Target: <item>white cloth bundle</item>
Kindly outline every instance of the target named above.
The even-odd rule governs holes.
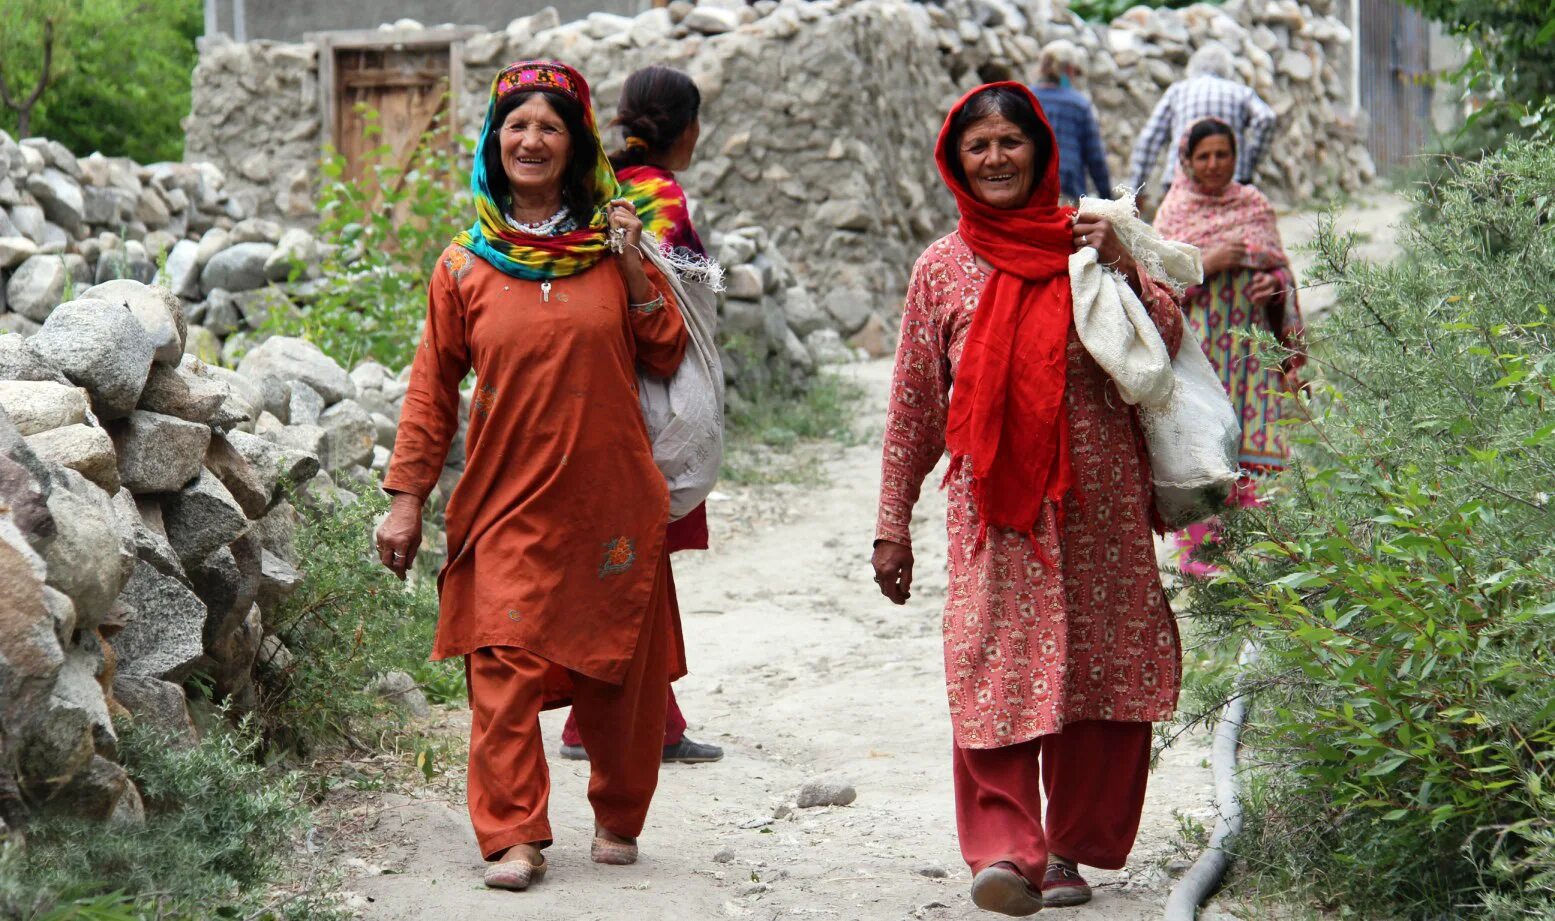
[[[1168,528],[1177,529],[1220,513],[1239,476],[1238,448],[1241,436],[1239,419],[1193,331],[1185,326],[1176,359],[1171,356],[1148,312],[1122,275],[1099,264],[1097,250],[1087,246],[1069,258],[1076,334],[1100,367],[1114,380],[1124,401],[1137,405],[1149,452],[1158,512]],[[1079,212],[1107,218],[1130,253],[1147,274],[1179,292],[1203,279],[1201,255],[1195,246],[1161,239],[1154,229],[1135,216],[1132,195],[1116,200],[1082,198]]]
[[[716,483],[723,456],[724,375],[716,342],[717,300],[721,276],[716,263],[689,267],[663,254],[656,239],[644,233],[640,249],[668,281],[690,336],[682,363],[670,379],[639,373],[639,396],[655,460],[670,489],[670,521],[683,517],[704,501]]]

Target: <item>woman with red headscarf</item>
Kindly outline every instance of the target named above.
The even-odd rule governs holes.
[[[886,428],[881,500],[873,563],[883,594],[899,605],[910,596],[913,562],[909,524],[924,479],[948,447],[949,588],[944,615],[946,679],[955,739],[954,774],[958,831],[963,855],[973,872],[972,898],[979,907],[1013,916],[1088,901],[1091,892],[1076,865],[1122,868],[1137,832],[1150,760],[1151,723],[1171,717],[1179,687],[1181,647],[1159,579],[1153,550],[1151,470],[1137,416],[1075,336],[1067,259],[1081,246],[1092,246],[1136,288],[1173,353],[1180,341],[1182,317],[1170,292],[1143,274],[1106,220],[1062,209],[1053,134],[1029,90],[1012,82],[973,89],[952,109],[938,140],[937,163],[961,213],[957,230],[928,247],[914,268],[905,306]]]

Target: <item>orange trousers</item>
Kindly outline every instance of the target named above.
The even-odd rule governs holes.
[[[467,787],[469,812],[481,851],[486,860],[497,860],[515,844],[550,845],[552,836],[547,813],[550,784],[538,713],[548,705],[555,705],[556,665],[519,647],[484,647],[465,657],[472,719]],[[598,825],[618,835],[635,838],[642,830],[658,778],[664,736],[665,710],[677,646],[668,559],[665,555],[633,658],[621,685],[614,685],[569,671],[572,711],[590,757],[589,797]]]
[[[1050,852],[1092,867],[1115,869],[1123,867],[1134,842],[1142,812],[1151,752],[1151,723],[1089,720],[1069,724],[1060,732],[1015,745],[989,749],[955,749],[953,770],[958,833],[963,856],[974,874],[998,862],[1013,863],[1027,880],[1040,886]],[[1045,817],[1042,810],[1043,793],[1048,801]]]

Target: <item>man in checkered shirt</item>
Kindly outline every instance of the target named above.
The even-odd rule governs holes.
[[[1175,142],[1199,119],[1212,116],[1227,122],[1237,135],[1237,161],[1235,181],[1250,184],[1275,127],[1276,113],[1252,89],[1230,78],[1235,73],[1232,55],[1222,44],[1212,42],[1199,49],[1189,61],[1186,78],[1171,85],[1155,108],[1136,142],[1131,160],[1130,187],[1140,190],[1139,200],[1142,208],[1148,192],[1146,186],[1148,175],[1164,149],[1168,151],[1161,177],[1163,193],[1173,180],[1176,166]]]

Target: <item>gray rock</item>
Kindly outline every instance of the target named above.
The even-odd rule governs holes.
[[[796,798],[797,805],[801,808],[812,808],[828,806],[846,806],[855,801],[857,795],[853,786],[845,781],[833,779],[821,779],[808,782],[801,787]]]
[[[257,218],[248,218],[237,223],[230,232],[231,244],[258,243],[276,244],[282,237],[283,231],[281,225],[275,221]]]
[[[216,227],[204,232],[197,246],[195,264],[200,271],[220,252],[228,248],[232,243],[230,232],[226,228]]]
[[[75,424],[30,435],[27,440],[39,458],[75,470],[109,494],[118,493],[120,482],[114,445],[107,432],[98,427],[81,424]]]
[[[289,278],[296,265],[302,266],[304,271],[301,277],[306,277],[308,270],[316,265],[319,257],[317,244],[313,236],[307,231],[301,228],[289,228],[281,234],[275,251],[266,262],[265,269],[267,277],[277,280],[284,280]]]
[[[154,348],[154,360],[164,364],[177,365],[182,357],[187,326],[181,301],[174,293],[166,288],[125,279],[107,282],[88,289],[81,297],[98,299],[126,306],[144,329]]]
[[[51,313],[43,328],[29,343],[39,356],[61,370],[74,382],[86,388],[93,399],[94,410],[104,419],[120,418],[133,410],[149,375],[154,348],[141,325],[125,306],[93,299],[79,299],[61,305]]]
[[[734,30],[741,24],[739,14],[734,11],[714,6],[697,5],[679,23],[687,29],[709,35],[723,34]]]
[[[195,374],[220,383],[228,388],[228,398],[212,421],[213,425],[233,425],[232,419],[253,420],[258,419],[263,407],[263,393],[253,381],[234,371],[186,356],[181,367]]]
[[[817,365],[840,364],[848,363],[854,360],[854,354],[842,341],[835,329],[819,329],[805,337],[804,345]]]
[[[295,660],[293,655],[278,636],[272,634],[263,637],[256,660],[256,666],[264,674],[278,677],[284,675],[292,666]]]
[[[137,558],[150,564],[160,572],[187,584],[188,580],[182,564],[167,538],[162,516],[160,500],[154,496],[135,497],[131,494],[130,508],[135,514],[135,518],[130,522]],[[128,494],[128,490],[121,490],[121,496]],[[116,496],[115,507],[121,504]]]
[[[948,878],[949,874],[947,869],[938,865],[926,865],[918,868],[914,871],[917,875],[933,879],[941,879]]]
[[[270,551],[264,550],[262,558],[261,578],[257,603],[266,611],[274,610],[277,606],[294,592],[301,582],[301,575],[294,566]]]
[[[56,484],[48,496],[48,508],[55,522],[56,534],[44,555],[48,568],[48,584],[67,595],[75,604],[78,628],[93,630],[110,611],[127,577],[132,549],[121,546],[114,508],[110,496],[74,470],[56,467],[50,470]]]
[[[723,864],[732,863],[736,856],[735,850],[726,847],[721,849],[714,854],[712,858],[712,862]]]
[[[0,381],[47,381],[70,386],[67,378],[37,355],[25,337],[18,335],[0,334]]]
[[[257,381],[266,376],[273,376],[285,381],[301,381],[319,393],[329,405],[344,399],[355,398],[356,388],[348,373],[316,346],[300,338],[279,336],[269,339],[246,355],[238,367],[238,373]]]
[[[300,520],[299,514],[289,501],[284,499],[276,503],[264,518],[254,523],[254,531],[260,539],[263,549],[295,567],[300,565],[300,558],[295,545],[295,536]]]
[[[405,672],[396,670],[388,672],[376,680],[371,687],[371,691],[412,716],[420,718],[430,716],[431,709],[424,694],[411,676]]]
[[[90,645],[67,650],[65,664],[60,673],[52,694],[58,703],[84,711],[91,729],[94,748],[98,753],[112,757],[116,754],[117,741],[105,696],[98,679],[103,663],[100,647],[93,641]]]
[[[191,325],[186,336],[185,349],[185,354],[196,358],[203,362],[213,363],[219,360],[221,345],[220,339],[209,329],[203,326]]]
[[[208,647],[207,656],[213,665],[212,674],[217,694],[230,700],[237,711],[244,712],[254,709],[259,702],[253,684],[253,672],[263,638],[262,614],[257,605],[251,605],[246,615],[229,631],[222,634]]]
[[[228,291],[217,289],[209,292],[202,318],[202,324],[218,337],[228,337],[243,327],[243,318],[235,299]]]
[[[764,292],[763,281],[759,269],[749,264],[735,266],[729,270],[726,280],[726,293],[728,297],[753,301],[760,300]]]
[[[844,230],[867,231],[874,225],[874,211],[868,203],[857,199],[833,199],[820,206],[816,212],[815,219],[818,223]]]
[[[249,534],[243,536],[230,547],[222,547],[205,559],[187,568],[194,593],[205,603],[208,613],[204,633],[204,641],[208,649],[241,624],[257,597],[260,585],[260,555],[262,551],[256,536]]]
[[[789,327],[801,338],[830,325],[831,319],[817,304],[807,289],[802,286],[794,286],[787,289],[783,301],[783,309]]]
[[[186,566],[204,559],[220,548],[232,542],[248,528],[248,522],[237,502],[215,476],[202,469],[194,483],[168,498],[163,505],[164,520],[170,543]]]
[[[15,228],[24,236],[30,239],[36,244],[42,245],[46,236],[46,226],[47,222],[42,209],[35,205],[15,205],[9,209],[9,216]]]
[[[10,270],[38,253],[38,247],[34,242],[24,237],[18,236],[0,237],[0,270]]]
[[[852,334],[864,326],[871,314],[872,299],[868,291],[853,287],[839,287],[831,290],[823,297],[822,307],[836,320],[838,332],[844,336]]]
[[[41,330],[41,325],[17,313],[0,313],[0,335],[10,334],[23,338],[29,338]],[[4,288],[0,286],[0,300],[4,300]]]
[[[118,674],[122,676],[159,678],[180,683],[201,659],[203,651],[203,631],[207,613],[205,606],[187,586],[161,573],[144,561],[138,561],[131,579],[124,588],[123,599],[131,611],[126,627],[112,640],[118,656]]]
[[[79,237],[83,234],[85,215],[85,201],[80,186],[68,176],[54,168],[47,168],[40,173],[27,177],[27,188],[39,202],[47,218],[60,226],[73,236]]]
[[[198,734],[189,712],[185,695],[181,686],[153,677],[117,674],[113,684],[114,700],[124,708],[135,722],[156,731],[176,746],[190,746],[198,741]]]
[[[294,425],[318,425],[325,407],[325,400],[315,389],[300,381],[292,382],[290,389],[291,395],[287,412],[284,417],[277,413],[278,418],[282,418]]]
[[[199,244],[191,240],[179,240],[172,248],[165,263],[166,283],[169,289],[179,297],[191,301],[200,299],[202,293],[200,283],[200,268],[197,262]]]
[[[250,290],[264,286],[271,279],[267,276],[265,266],[275,251],[274,244],[261,242],[245,242],[232,245],[213,256],[201,271],[201,287],[207,293],[217,288],[233,292]],[[284,276],[273,280],[284,280]]]
[[[119,472],[123,485],[136,495],[152,493],[172,493],[181,490],[198,476],[212,435],[208,426],[161,413],[138,410],[111,428],[118,455]]]
[[[44,322],[62,300],[68,273],[65,263],[60,257],[51,255],[35,255],[26,259],[10,276],[6,284],[6,299],[10,309],[33,321]]]
[[[210,377],[193,373],[185,368],[158,364],[153,367],[141,397],[139,408],[155,413],[175,417],[192,423],[209,424],[228,396],[230,390],[222,383]]]
[[[342,400],[325,411],[319,419],[325,434],[320,460],[325,470],[334,473],[356,465],[367,465],[372,461],[376,430],[369,413],[353,400]]]
[[[267,487],[265,479],[261,477],[254,467],[226,438],[219,434],[213,434],[205,455],[204,467],[218,478],[237,501],[246,516],[251,519],[262,517],[269,506],[274,486],[272,481]]]
[[[75,386],[48,381],[20,381],[0,380],[0,405],[22,436],[30,436],[42,432],[84,422],[88,411],[86,392]]]

